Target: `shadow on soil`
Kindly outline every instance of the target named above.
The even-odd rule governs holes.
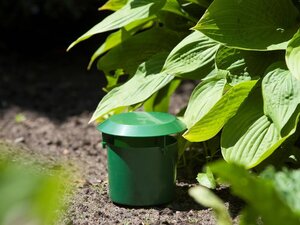
[[[140,209],[138,208],[153,209],[165,211],[162,213],[168,213],[167,210],[170,213],[173,213],[177,211],[184,212],[188,212],[192,210],[201,210],[206,209],[206,208],[198,204],[189,196],[188,191],[188,189],[192,186],[188,184],[184,185],[178,186],[176,186],[176,197],[174,201],[168,204],[160,205],[160,206],[138,207],[134,207],[130,206],[122,205],[115,203],[113,204],[119,207],[130,209]],[[214,193],[218,196],[225,202],[228,204],[228,208],[230,215],[232,218],[236,218],[239,214],[241,210],[244,205],[243,201],[240,199],[231,195],[230,192],[229,188],[224,187],[214,191]]]
[[[0,111],[13,106],[17,106],[24,110],[36,111],[45,115],[49,118],[60,122],[71,116],[78,115],[84,112],[93,112],[104,94],[101,89],[105,83],[104,76],[94,68],[92,71],[87,71],[86,68],[88,56],[76,51],[70,54],[65,52],[65,49],[55,49],[46,53],[40,52],[26,54],[18,52],[13,53],[9,52],[1,54],[0,61]]]

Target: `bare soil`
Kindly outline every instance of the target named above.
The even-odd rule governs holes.
[[[181,176],[177,184],[177,196],[174,202],[167,205],[147,208],[136,208],[124,207],[113,204],[108,197],[108,190],[106,153],[101,146],[101,135],[92,124],[88,125],[88,120],[103,94],[101,88],[104,84],[104,77],[97,71],[87,72],[80,53],[67,55],[62,51],[56,51],[31,57],[25,54],[7,53],[3,54],[0,60],[0,141],[19,146],[27,154],[31,156],[29,158],[46,167],[69,167],[74,175],[73,184],[75,188],[72,194],[65,199],[68,207],[58,224],[74,225],[103,224],[200,224],[209,225],[216,224],[212,209],[203,208],[197,204],[188,196],[187,191],[191,186],[196,185],[196,180]],[[171,113],[175,113],[186,104],[194,84],[190,83],[185,83],[172,99]],[[241,206],[241,202],[231,196],[227,188],[220,188],[216,192],[226,203],[235,222]],[[180,174],[186,174],[180,170]]]

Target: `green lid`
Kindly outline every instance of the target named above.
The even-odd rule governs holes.
[[[117,114],[112,116],[101,124],[97,126],[97,129],[104,133],[118,136],[137,137],[147,137],[162,136],[177,133],[182,131],[186,129],[186,127],[183,122],[182,122],[172,115],[167,113],[155,112],[131,112],[127,113]]]

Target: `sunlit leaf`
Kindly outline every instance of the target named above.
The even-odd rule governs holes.
[[[281,66],[267,73],[263,80],[262,85],[263,96],[264,104],[264,114],[270,118],[278,130],[281,131],[286,124],[294,113],[300,103],[300,80],[298,80],[293,76],[292,76],[290,71]]]
[[[226,75],[229,73],[226,71],[219,71],[214,77],[207,79],[203,80],[194,90],[190,98],[186,111],[184,115],[184,121],[188,128],[192,127],[195,123],[205,115],[216,103],[222,96],[225,84],[226,84]]]
[[[190,128],[184,133],[184,138],[192,142],[198,142],[205,141],[213,137],[220,131],[230,118],[234,116],[238,110],[240,106],[248,96],[250,92],[255,85],[257,81],[247,81],[236,85],[227,91],[217,103],[213,106],[209,112]]]
[[[298,31],[289,43],[286,52],[286,60],[288,67],[292,74],[296,79],[300,80],[300,39],[300,31]]]
[[[217,220],[217,224],[220,225],[232,225],[232,221],[223,201],[211,191],[210,190],[206,188],[201,186],[197,186],[190,189],[189,190],[189,194],[200,204],[206,207],[214,208],[212,209],[214,210]]]
[[[120,9],[124,6],[125,6],[128,1],[129,0],[108,0],[104,5],[99,8],[99,10],[109,10],[116,11]]]
[[[185,78],[197,79],[205,77],[213,68],[213,61],[217,50],[220,45],[205,36],[200,32],[195,31],[184,39],[172,50],[167,59],[163,68],[166,72],[171,73],[177,76]]]
[[[80,42],[87,39],[96,34],[97,34],[113,30],[118,29],[135,21],[147,18],[156,13],[160,9],[162,8],[165,2],[158,0],[130,0],[124,7],[108,16],[80,37],[69,46],[68,50]]]
[[[214,0],[198,23],[198,24],[193,28],[202,32],[209,37],[228,46],[244,49],[265,50],[285,49],[289,40],[290,40],[298,28],[298,24],[299,11],[296,9],[291,0],[226,0]]]
[[[274,51],[270,52],[258,51],[247,51],[231,48],[224,46],[220,46],[216,55],[215,61],[217,69],[227,70],[231,73],[227,77],[230,85],[235,85],[241,82],[261,77],[264,75],[266,69],[275,61],[279,60],[283,58],[283,51]]]
[[[127,107],[144,101],[152,95],[157,91],[173,80],[174,76],[161,71],[164,62],[167,54],[160,54],[155,56],[148,61],[140,65],[136,73],[129,81],[122,85],[113,89],[106,95],[103,98],[99,104],[90,121],[91,122],[95,120],[99,121],[112,110],[119,108]]]
[[[213,174],[210,169],[208,165],[205,170],[205,173],[198,173],[197,178],[196,178],[200,185],[204,186],[210,189],[215,189],[216,187],[216,181]]]
[[[226,161],[244,165],[248,168],[256,166],[270,155],[291,135],[295,132],[299,114],[299,111],[290,118],[285,134],[281,136],[280,132],[270,118],[264,114],[262,96],[260,89],[255,89],[251,94],[233,118],[227,122],[223,130],[221,140],[222,155]],[[296,109],[299,110],[300,106]]]

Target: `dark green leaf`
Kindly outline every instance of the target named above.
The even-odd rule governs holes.
[[[98,61],[97,65],[99,69],[107,72],[122,68],[124,72],[130,74],[130,75],[134,74],[138,66],[143,62],[147,60],[152,56],[161,52],[167,52],[171,51],[174,46],[180,41],[180,35],[176,32],[167,29],[159,28],[152,28],[152,29],[142,32],[126,40],[116,47],[112,49]]]
[[[144,104],[144,109],[145,111],[149,111],[168,112],[169,110],[169,106],[170,100],[172,95],[180,84],[181,82],[182,81],[178,79],[174,79],[168,84],[157,92],[147,100]]]

